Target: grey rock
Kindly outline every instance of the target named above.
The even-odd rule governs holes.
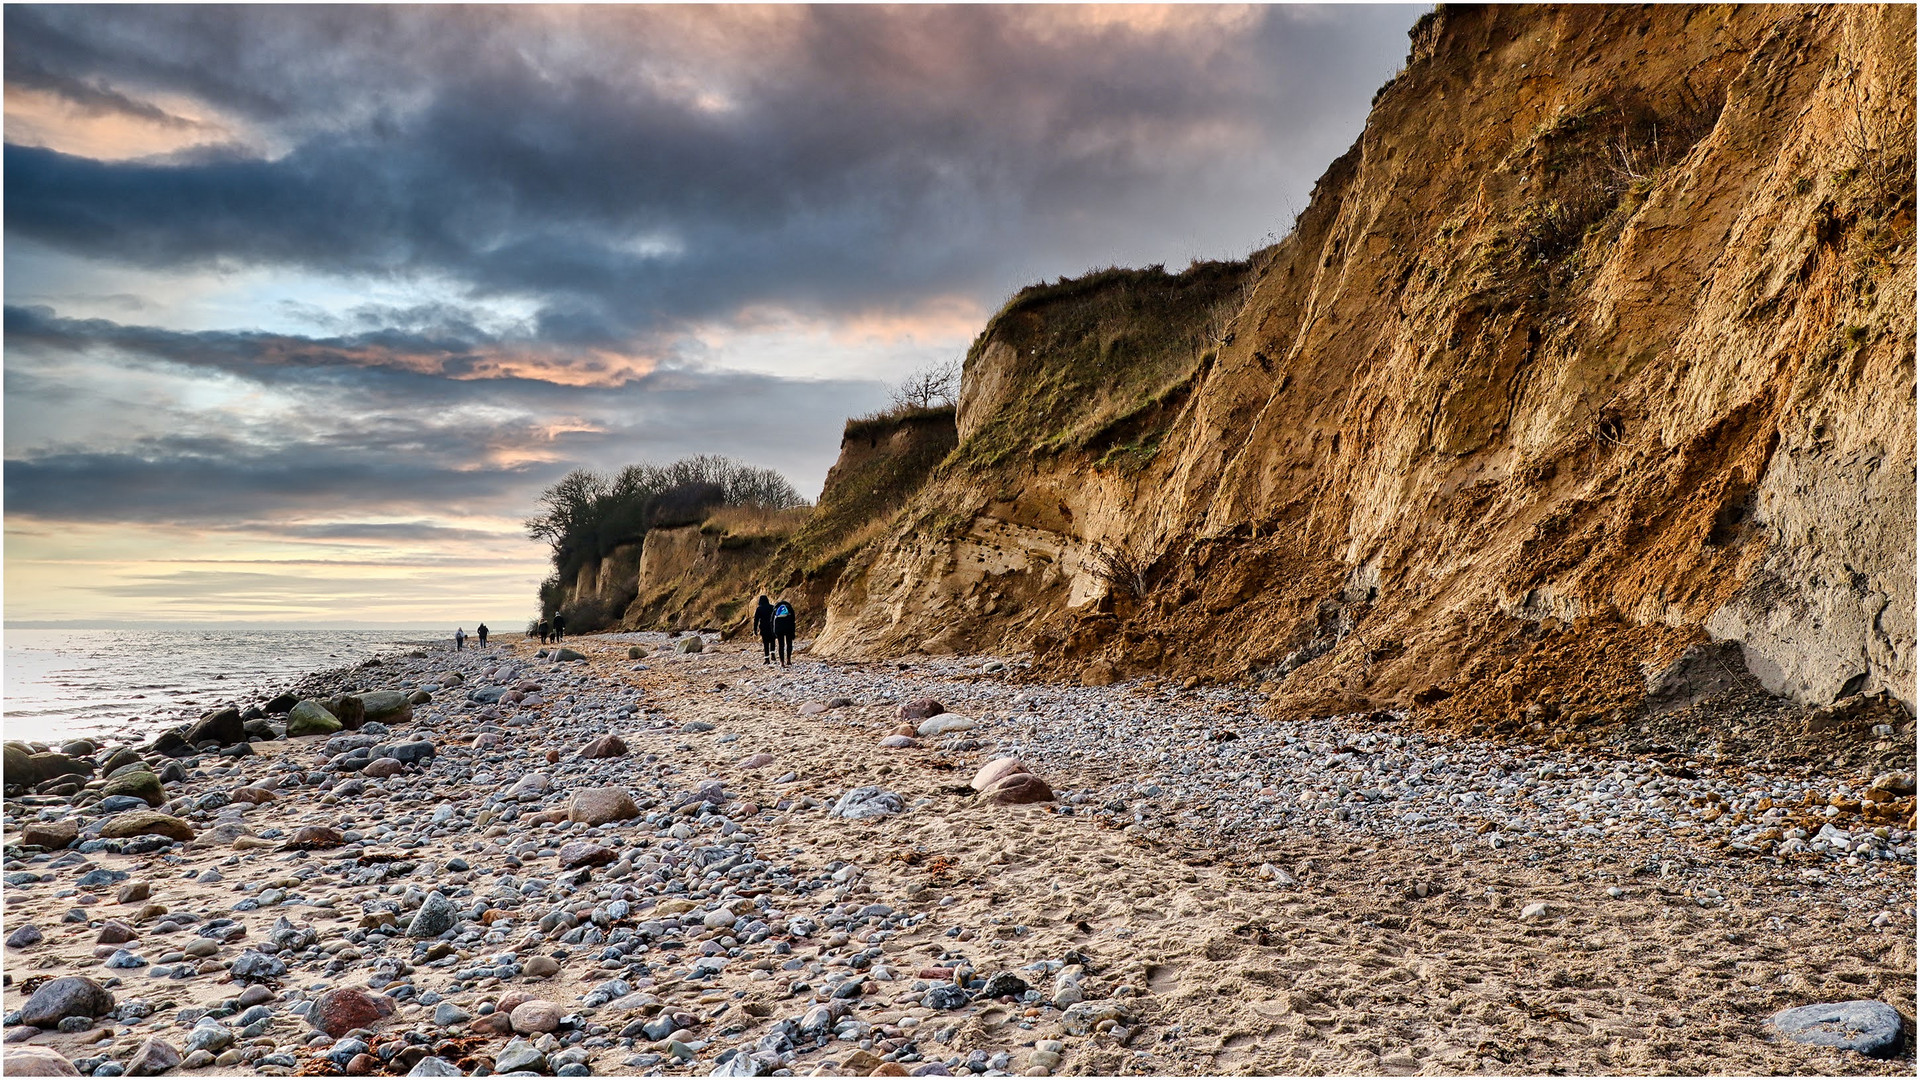
[[[940,1010],[950,1010],[962,1007],[968,1003],[969,996],[965,988],[949,983],[931,987],[924,995],[922,1003],[925,1007]]]
[[[864,819],[900,813],[905,810],[904,800],[898,795],[875,786],[856,787],[844,794],[834,807],[829,816],[846,819]]]
[[[1853,1050],[1872,1057],[1892,1056],[1900,1050],[1905,1020],[1896,1009],[1880,1001],[1856,1000],[1791,1008],[1772,1015],[1768,1023],[1790,1040],[1807,1044]]]
[[[521,1038],[515,1038],[496,1054],[493,1068],[496,1073],[509,1073],[523,1070],[538,1071],[547,1068],[547,1056],[532,1044]]]
[[[428,895],[408,927],[408,935],[419,938],[436,937],[454,928],[459,918],[459,913],[451,901],[436,889]]]
[[[430,1056],[420,1060],[406,1075],[417,1077],[457,1077],[465,1075],[453,1064],[438,1056]]]
[[[56,1027],[61,1020],[71,1016],[95,1018],[109,1014],[115,1007],[114,995],[94,979],[78,976],[71,976],[53,980],[39,987],[19,1010],[19,1023],[44,1028]]]

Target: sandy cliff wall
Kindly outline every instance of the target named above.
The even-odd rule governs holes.
[[[1408,68],[1382,92],[1360,141],[1329,168],[1291,236],[1245,265],[1205,265],[1180,275],[1116,271],[1023,292],[987,328],[968,359],[955,450],[908,506],[901,528],[861,549],[837,578],[821,648],[841,654],[1032,645],[1041,667],[1092,679],[1155,669],[1270,680],[1281,708],[1391,701],[1486,717],[1618,718],[1687,647],[1710,637],[1740,642],[1748,665],[1769,689],[1811,703],[1877,687],[1914,701],[1914,19],[1912,8],[1445,8],[1416,28]]]

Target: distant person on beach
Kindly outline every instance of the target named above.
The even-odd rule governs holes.
[[[768,597],[763,594],[758,597],[753,619],[754,629],[762,641],[764,662],[770,664],[774,662],[776,645],[776,633],[774,623],[774,606]]]
[[[463,650],[466,637],[464,628],[457,628],[454,637],[456,651]]]
[[[790,666],[795,633],[796,616],[794,607],[784,598],[773,606],[773,624],[780,662],[783,667]]]
[[[544,619],[539,622],[537,627],[541,643],[544,645],[548,643],[552,633],[551,626],[547,620]]]
[[[476,634],[479,647],[486,647],[489,632],[489,628],[483,623],[477,627]]]
[[[555,642],[559,641],[563,637],[566,621],[563,615],[557,614],[553,617],[552,624],[552,635]]]

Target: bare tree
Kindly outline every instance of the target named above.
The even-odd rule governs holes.
[[[890,399],[892,410],[899,412],[949,407],[956,403],[962,372],[962,363],[956,359],[930,365],[911,374],[893,389]]]

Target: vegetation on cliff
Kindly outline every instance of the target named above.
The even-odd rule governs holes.
[[[614,553],[617,548],[640,544],[650,529],[702,524],[716,509],[735,508],[771,514],[806,507],[806,500],[777,471],[746,466],[721,456],[699,455],[661,466],[644,463],[630,465],[611,477],[576,469],[541,495],[541,511],[525,523],[530,537],[549,543],[554,571],[540,588],[541,617],[564,614],[572,627],[585,631],[607,625],[633,598],[635,588],[625,586],[623,596],[578,596],[570,586],[582,569]]]

